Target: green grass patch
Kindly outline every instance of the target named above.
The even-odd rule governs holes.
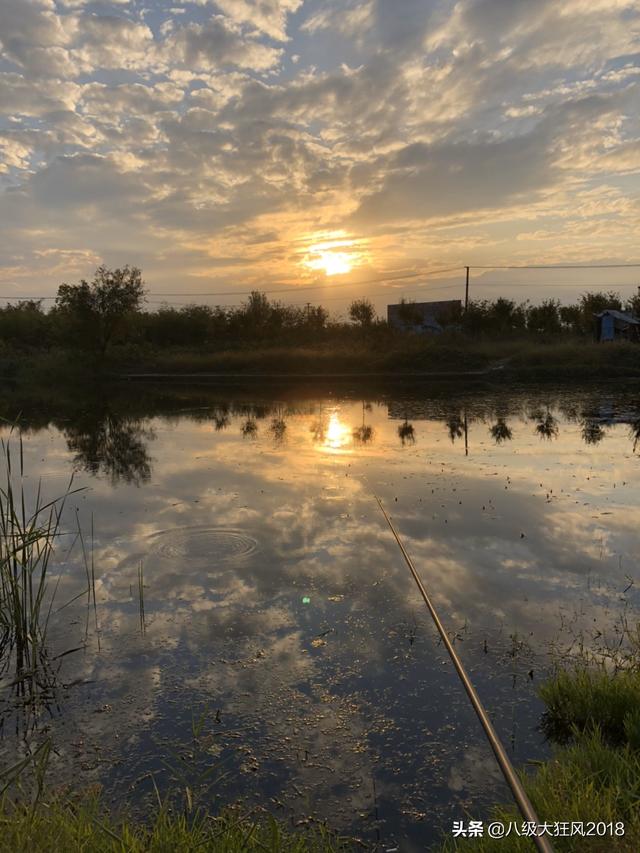
[[[543,727],[549,739],[565,745],[557,749],[552,759],[540,765],[533,775],[522,775],[523,782],[540,821],[549,823],[580,822],[586,826],[589,822],[624,823],[624,835],[588,836],[579,835],[553,836],[549,838],[557,851],[640,851],[640,673],[634,669],[608,670],[603,666],[581,666],[571,670],[560,670],[539,689],[547,708],[543,720]],[[531,839],[518,836],[512,827],[510,835],[502,839],[479,838],[447,839],[442,850],[511,851],[517,853],[534,849]],[[523,819],[514,805],[495,808],[491,820],[522,825]]]
[[[540,688],[540,695],[547,707],[543,723],[546,735],[556,742],[566,742],[572,738],[575,731],[586,732],[600,731],[605,741],[614,747],[629,744],[635,748],[640,748],[640,673],[634,670],[622,670],[612,673],[603,668],[580,668],[574,671],[560,671]]]
[[[201,810],[190,814],[175,812],[163,805],[146,825],[126,818],[117,819],[106,814],[96,793],[79,799],[59,797],[49,801],[42,799],[34,806],[23,804],[15,805],[6,800],[0,806],[0,851],[8,853],[64,853],[181,853],[208,853],[257,853],[262,850],[271,853],[336,853],[350,849],[348,843],[332,835],[321,825],[294,831],[288,830],[271,816],[256,810],[249,813],[230,808],[216,818]]]
[[[558,751],[555,757],[541,766],[535,775],[525,780],[525,787],[540,820],[544,822],[613,822],[623,822],[625,835],[621,836],[587,837],[580,835],[549,838],[557,851],[591,851],[619,853],[640,850],[640,755],[628,745],[622,748],[614,748],[608,745],[598,731],[578,736],[575,743]],[[530,853],[534,848],[531,838],[519,837],[512,828],[510,835],[503,839],[480,838],[449,840],[444,845],[444,851],[508,851],[512,853]],[[521,826],[523,819],[515,807],[501,807],[494,811],[491,819],[505,823],[514,822]]]

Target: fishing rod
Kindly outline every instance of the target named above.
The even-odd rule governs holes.
[[[418,573],[379,497],[376,494],[376,500],[392,532],[429,611],[482,726],[499,765],[505,780],[510,788],[520,811],[525,820],[538,826],[540,822],[532,804],[510,760],[462,663],[455,650]],[[537,849],[543,853],[554,853],[551,843],[543,836],[533,835],[532,839]]]

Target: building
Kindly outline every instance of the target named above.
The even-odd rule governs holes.
[[[600,342],[607,342],[619,340],[630,340],[640,342],[640,320],[629,313],[613,309],[608,309],[595,315],[596,330],[596,340]]]
[[[445,327],[459,322],[461,316],[462,304],[461,300],[446,300],[444,301],[422,302],[405,302],[387,306],[387,321],[390,327],[403,331],[409,331],[417,333],[441,333]]]

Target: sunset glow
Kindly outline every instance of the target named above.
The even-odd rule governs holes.
[[[351,439],[351,432],[348,426],[341,421],[337,411],[333,411],[330,415],[324,438],[323,445],[325,449],[334,451],[342,449]]]
[[[433,0],[395,4],[378,0],[200,0],[173,5],[156,0],[4,0],[0,5],[0,87],[6,112],[0,131],[0,221],[4,229],[0,255],[1,291],[16,300],[33,295],[52,301],[60,283],[88,277],[99,264],[140,266],[152,296],[176,298],[211,292],[210,304],[237,304],[249,290],[380,280],[386,270],[456,269],[433,296],[441,299],[460,285],[465,266],[622,263],[637,260],[640,116],[640,11],[636,0],[571,0],[543,5],[497,0]],[[536,291],[537,279],[530,274],[517,283],[521,298],[570,297],[584,282],[572,280],[564,292]],[[327,307],[340,313],[355,295],[371,296],[384,311],[387,293],[374,286],[356,294],[345,287]],[[477,297],[507,295],[514,276],[487,276],[494,290],[471,293]],[[595,283],[604,288],[620,283],[609,279]]]
[[[324,272],[327,276],[347,274],[357,267],[370,261],[370,255],[362,241],[344,236],[344,232],[336,232],[329,235],[323,235],[325,239],[318,239],[317,235],[305,251],[304,249],[302,266],[308,270]]]

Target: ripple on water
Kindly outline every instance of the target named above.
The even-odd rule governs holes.
[[[251,556],[257,549],[257,541],[242,531],[227,528],[190,526],[159,531],[150,536],[152,552],[159,556],[174,560],[200,561],[204,560],[227,563],[243,560]]]

